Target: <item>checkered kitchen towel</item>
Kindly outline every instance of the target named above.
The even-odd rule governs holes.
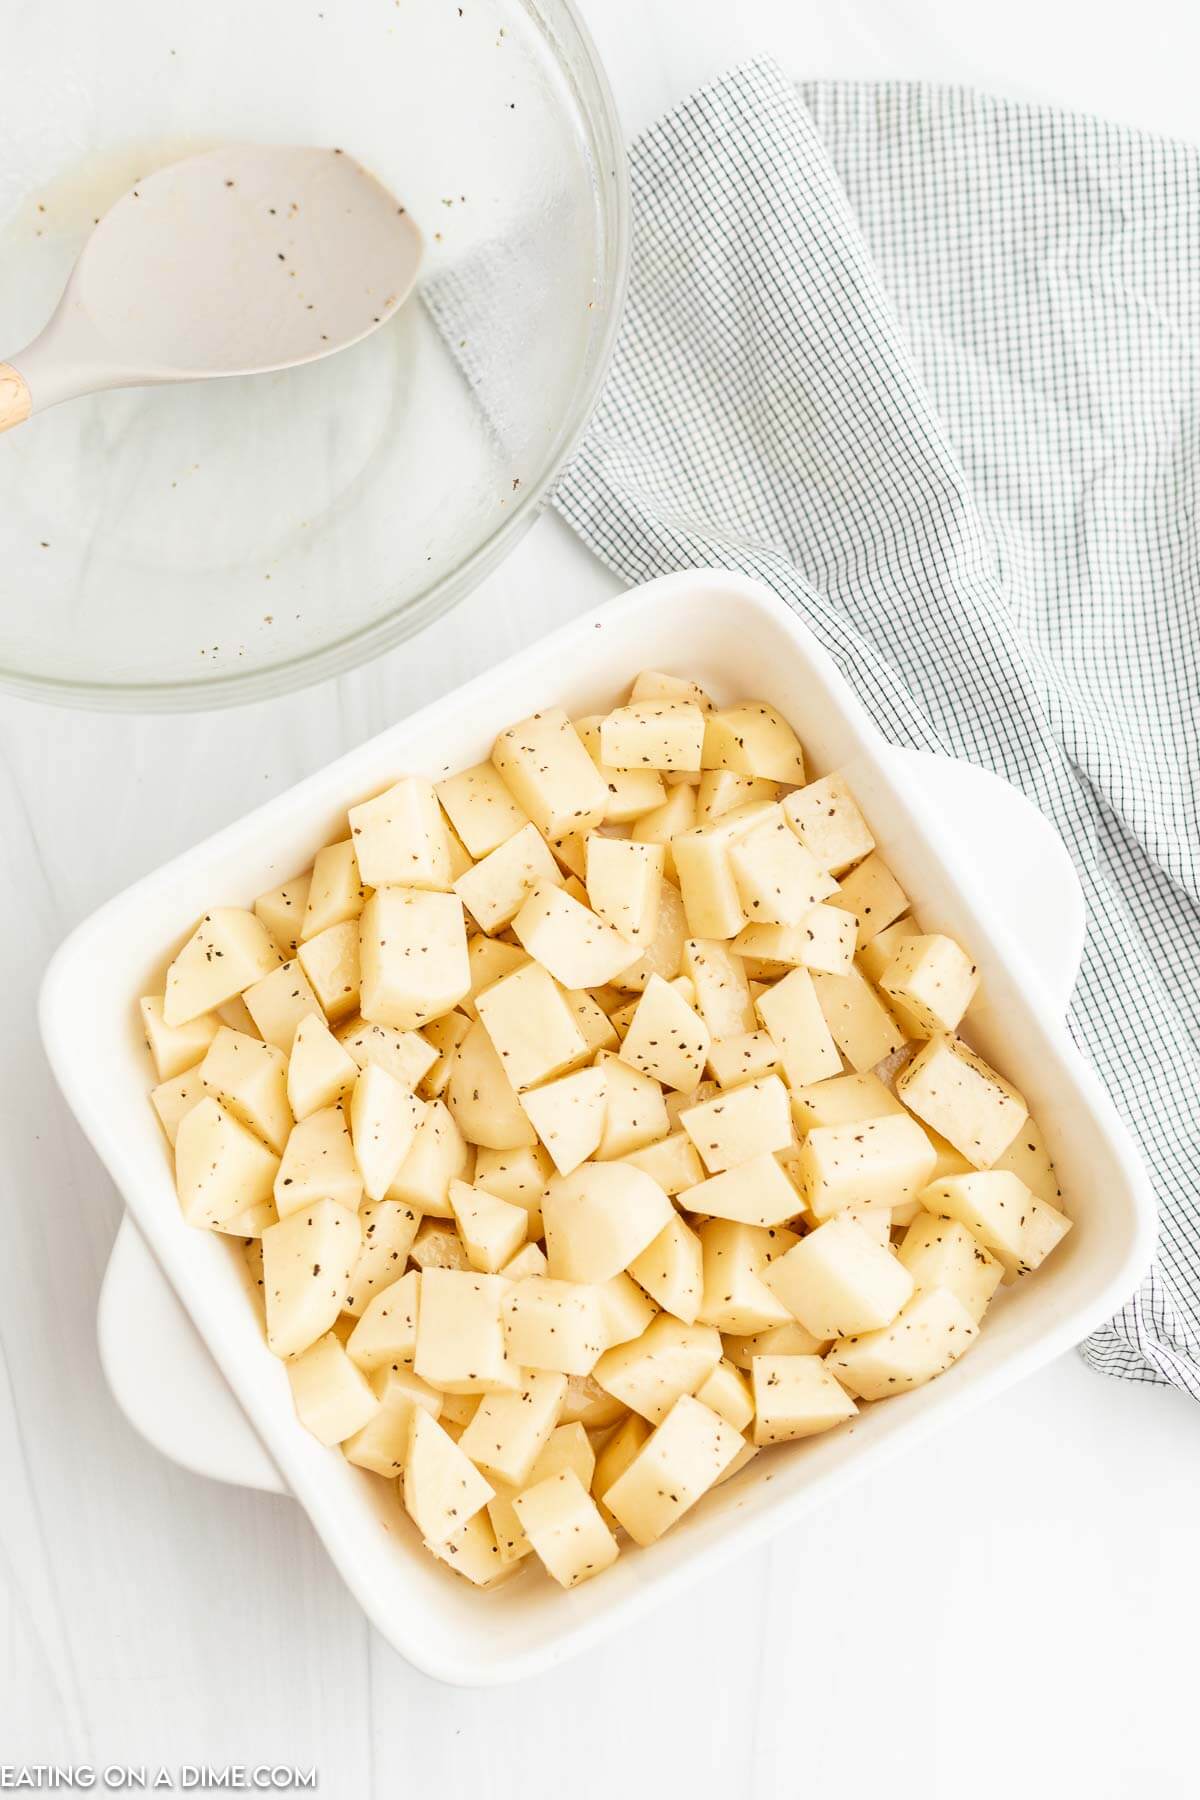
[[[771,62],[752,63],[695,96],[637,142],[632,157],[635,238],[630,301],[618,357],[589,437],[556,496],[562,515],[631,584],[682,566],[731,565],[767,583],[806,618],[892,741],[982,763],[1024,791],[1062,832],[1085,884],[1091,924],[1070,1025],[1139,1139],[1155,1179],[1162,1217],[1159,1263],[1140,1291],[1084,1350],[1095,1368],[1134,1379],[1176,1383],[1200,1397],[1200,174],[1194,150],[1092,120],[920,84],[820,84],[796,89]]]

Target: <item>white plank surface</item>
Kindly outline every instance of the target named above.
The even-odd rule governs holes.
[[[613,584],[549,517],[534,528],[503,572],[450,618],[371,668],[298,696],[236,712],[160,719],[95,717],[0,700],[0,928],[8,1006],[0,1060],[0,1766],[34,1760],[317,1764],[325,1796],[460,1795],[480,1800],[666,1792],[766,1800],[805,1793],[943,1800],[1062,1795],[1114,1800],[1194,1776],[1194,1621],[1200,1606],[1200,1426],[1194,1406],[1172,1393],[1105,1383],[1070,1357],[849,1497],[840,1510],[712,1580],[629,1636],[515,1693],[446,1690],[412,1672],[370,1632],[292,1503],[225,1488],[168,1466],[132,1434],[107,1395],[95,1350],[93,1310],[120,1203],[67,1117],[35,1043],[35,991],[48,954],[74,921],[130,880],[403,713],[612,591]],[[591,0],[587,7],[631,130],[746,48],[775,48],[798,73],[931,74],[1098,108],[1160,129],[1193,130],[1198,14],[1174,0],[1148,0],[1131,43],[1129,16],[1075,3],[956,9],[947,1],[742,0]]]

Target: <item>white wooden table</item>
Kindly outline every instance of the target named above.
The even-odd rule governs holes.
[[[902,1796],[907,1800],[1006,1800],[1011,1793],[1124,1800],[1162,1780],[1187,1793],[1195,1782],[1195,1620],[1200,1609],[1200,1414],[1178,1394],[1103,1381],[1071,1356],[847,1499],[841,1511],[714,1578],[639,1630],[529,1687],[480,1693],[444,1689],[412,1672],[370,1632],[291,1502],[219,1486],[171,1467],[133,1435],[106,1392],[94,1344],[95,1300],[121,1204],[67,1117],[34,1040],[37,980],[52,948],[76,920],[128,881],[390,721],[613,590],[553,517],[543,519],[491,584],[414,644],[343,680],[265,706],[175,719],[108,719],[0,701],[0,926],[8,1017],[0,1048],[0,1763],[316,1764],[322,1794],[345,1800],[391,1795],[605,1799],[613,1794]],[[1092,107],[1161,129],[1192,130],[1198,25],[1179,0],[1145,0],[1132,45],[1127,22],[1078,3],[1019,0],[969,24],[948,0],[744,0],[734,24],[717,0],[592,0],[587,7],[632,130],[747,46],[773,48],[799,73],[939,75]]]

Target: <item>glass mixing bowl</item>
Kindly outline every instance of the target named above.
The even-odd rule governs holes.
[[[91,707],[174,710],[262,698],[342,670],[411,634],[450,607],[502,558],[533,518],[584,429],[614,345],[627,267],[629,202],[620,128],[605,77],[569,0],[324,0],[208,0],[118,0],[100,9],[72,0],[44,0],[23,12],[6,60],[10,73],[0,131],[0,358],[15,353],[42,325],[95,218],[143,174],[190,151],[236,141],[332,144],[354,154],[396,192],[423,232],[426,256],[417,295],[371,339],[320,364],[253,378],[111,393],[61,406],[0,438],[0,685],[35,697]]]

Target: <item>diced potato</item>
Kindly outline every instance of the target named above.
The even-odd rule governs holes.
[[[650,1436],[653,1427],[637,1413],[627,1414],[601,1447],[596,1457],[592,1486],[601,1514],[613,1530],[618,1529],[617,1523],[606,1507],[604,1497],[608,1490],[629,1466]]]
[[[460,1009],[472,1022],[479,1017],[475,1002],[479,993],[497,982],[503,977],[527,965],[531,959],[519,944],[500,939],[494,939],[477,932],[468,939],[468,960],[471,976],[471,989],[461,1003]]]
[[[1038,1268],[1071,1228],[1072,1221],[1058,1209],[1032,1194],[1023,1224],[1020,1257],[1014,1272],[1005,1275],[1007,1280],[1026,1275]]]
[[[564,993],[569,1007],[585,1039],[589,1052],[619,1048],[619,1039],[616,1029],[591,992],[581,989],[566,989]],[[603,983],[596,991],[605,991]]]
[[[310,940],[336,925],[358,919],[362,911],[366,895],[352,840],[348,838],[322,848],[315,857],[300,936],[301,943]]]
[[[693,1393],[721,1359],[721,1339],[716,1329],[701,1325],[689,1325],[665,1313],[658,1314],[641,1337],[606,1351],[592,1371],[596,1383],[615,1399],[656,1424],[665,1418],[680,1396]]]
[[[768,983],[783,976],[792,968],[807,967],[807,956],[811,942],[803,920],[800,925],[790,926],[753,922],[745,923],[730,944],[729,951],[740,960],[744,976]],[[850,922],[856,932],[857,924],[849,914]]]
[[[714,703],[704,689],[692,680],[656,670],[644,670],[638,674],[631,686],[628,697],[630,703],[646,700],[665,700],[687,702],[698,706],[703,713],[714,711]]]
[[[779,1226],[803,1211],[804,1202],[772,1152],[763,1152],[735,1167],[713,1176],[679,1196],[680,1201],[689,1211],[711,1217],[764,1227]]]
[[[276,1154],[281,1154],[294,1122],[287,1098],[287,1060],[278,1050],[260,1040],[220,1026],[200,1067],[200,1077],[207,1091],[269,1145]]]
[[[495,933],[510,924],[520,911],[530,894],[539,887],[554,888],[562,886],[563,876],[543,837],[532,824],[526,824],[456,881],[455,892],[485,933]]]
[[[715,1412],[736,1430],[743,1433],[750,1424],[755,1412],[752,1389],[744,1374],[728,1361],[722,1360],[697,1390],[695,1398]]]
[[[361,1228],[357,1213],[324,1197],[270,1226],[262,1236],[264,1296],[268,1345],[282,1359],[294,1356],[331,1330],[341,1312],[361,1246]]]
[[[656,1315],[657,1309],[629,1273],[620,1273],[596,1288],[599,1297],[606,1349],[640,1337]]]
[[[792,1110],[798,1129],[804,1133],[814,1128],[840,1125],[904,1113],[902,1105],[874,1074],[868,1072],[843,1075],[792,1091]]]
[[[701,1225],[698,1232],[703,1254],[703,1295],[697,1319],[723,1332],[738,1335],[752,1334],[789,1320],[790,1310],[763,1281],[780,1238],[757,1227],[714,1217]]]
[[[321,1014],[320,1003],[298,960],[292,959],[247,988],[243,998],[261,1038],[285,1055],[290,1057],[297,1028],[305,1016]]]
[[[361,988],[360,928],[358,920],[351,919],[331,926],[317,935],[301,942],[297,954],[302,970],[330,1023],[336,1023],[354,1013],[359,1004]]]
[[[749,1160],[753,1155],[790,1148],[794,1140],[788,1091],[777,1075],[772,1074],[721,1093],[718,1097],[682,1111],[679,1121],[696,1147],[708,1171],[715,1174]]]
[[[568,1175],[597,1151],[604,1132],[607,1098],[607,1084],[603,1067],[593,1067],[557,1078],[521,1095],[521,1104],[538,1136],[549,1151],[559,1175]]]
[[[668,1197],[653,1179],[640,1170],[622,1162],[586,1163],[568,1176],[552,1177],[542,1203],[547,1253],[552,1276],[559,1280],[602,1283],[625,1270],[667,1224],[674,1210]]]
[[[274,1181],[274,1196],[281,1219],[321,1198],[329,1198],[354,1211],[362,1201],[363,1186],[345,1114],[341,1105],[321,1110],[296,1123],[289,1137]]]
[[[263,1142],[212,1096],[201,1099],[180,1118],[176,1131],[175,1160],[176,1183],[182,1215],[189,1225],[221,1228],[229,1221],[270,1199],[280,1160]]]
[[[811,971],[833,975],[845,975],[850,973],[858,940],[858,924],[854,915],[834,903],[823,903],[814,907],[804,918],[798,928],[802,938],[802,963]]]
[[[1004,1171],[988,1170],[945,1178],[924,1188],[920,1195],[922,1207],[937,1217],[957,1220],[1003,1265],[1006,1273],[1014,1273],[1022,1262],[1025,1226],[1035,1198],[1017,1177]]]
[[[506,1201],[478,1186],[469,1186],[457,1179],[449,1183],[449,1197],[460,1236],[472,1267],[484,1273],[495,1274],[517,1253],[527,1236],[528,1215],[522,1207]]]
[[[370,1062],[359,1074],[350,1103],[350,1125],[355,1158],[367,1199],[382,1201],[410,1150],[424,1112],[424,1104],[381,1065]]]
[[[605,1320],[599,1288],[593,1285],[534,1276],[518,1281],[506,1294],[500,1311],[509,1356],[513,1365],[526,1369],[543,1369],[569,1375],[586,1375],[592,1371],[605,1345]]]
[[[332,1034],[322,1014],[318,1011],[305,1017],[297,1026],[286,1074],[287,1099],[295,1120],[302,1121],[315,1113],[336,1105],[352,1094],[358,1075],[358,1068],[354,1060]]]
[[[582,1424],[573,1422],[557,1425],[524,1485],[531,1487],[565,1470],[572,1471],[585,1489],[590,1486],[595,1465],[595,1455]],[[530,1553],[532,1549],[513,1506],[517,1490],[507,1485],[497,1484],[497,1493],[486,1509],[497,1539],[503,1563],[511,1565]]]
[[[838,1339],[825,1357],[826,1367],[851,1394],[866,1401],[880,1399],[919,1386],[944,1371],[967,1350],[978,1334],[977,1323],[956,1296],[943,1288],[917,1291],[895,1320],[882,1330]]]
[[[654,1240],[631,1262],[631,1274],[661,1308],[686,1324],[695,1324],[700,1309],[704,1287],[703,1254],[700,1239],[678,1215],[674,1214]]]
[[[530,962],[481,991],[477,1000],[479,1015],[499,1055],[512,1085],[519,1090],[530,1087],[577,1066],[588,1057],[587,1042],[559,986],[540,964]]]
[[[978,967],[950,937],[935,935],[907,937],[878,980],[886,997],[914,1019],[924,1036],[953,1031],[960,1022],[979,985]]]
[[[392,1181],[387,1197],[407,1202],[423,1213],[448,1218],[453,1215],[448,1193],[450,1182],[457,1178],[468,1179],[469,1155],[468,1148],[452,1117],[442,1102],[437,1100],[426,1103],[410,1149]]]
[[[729,846],[729,861],[744,914],[748,920],[797,927],[816,905],[834,892],[837,884],[823,871],[791,830],[778,805]]]
[[[162,1016],[165,1027],[174,1031],[237,995],[279,965],[284,959],[263,923],[254,914],[238,908],[217,908],[206,914],[167,970]]]
[[[533,1146],[507,1151],[479,1150],[476,1161],[475,1182],[500,1198],[521,1206],[528,1214],[528,1236],[534,1240],[542,1236],[541,1198],[552,1173],[551,1158],[539,1143]]]
[[[992,1166],[1014,1174],[1040,1199],[1050,1205],[1058,1207],[1062,1196],[1054,1166],[1040,1128],[1032,1117],[1027,1117],[1013,1140]],[[964,1172],[946,1169],[945,1173]],[[944,1172],[938,1169],[934,1177]]]
[[[442,1412],[441,1396],[406,1367],[385,1367],[376,1374],[370,1387],[379,1406],[363,1427],[342,1443],[343,1454],[348,1461],[383,1477],[393,1479],[402,1477],[414,1409],[421,1407],[436,1421]]]
[[[639,1545],[649,1545],[680,1519],[719,1478],[743,1448],[741,1435],[710,1408],[686,1394],[681,1396],[623,1473],[607,1489],[604,1500],[609,1511]]]
[[[254,912],[274,939],[285,956],[294,958],[299,943],[306,909],[311,875],[306,871],[289,879],[276,888],[258,897],[254,904]]]
[[[181,1121],[199,1102],[207,1097],[197,1067],[158,1085],[151,1091],[150,1099],[158,1115],[169,1144],[174,1148]]]
[[[457,1532],[438,1544],[426,1543],[425,1547],[441,1562],[474,1585],[483,1588],[491,1587],[506,1579],[514,1569],[504,1562],[487,1511],[481,1509]]]
[[[889,1325],[914,1291],[914,1276],[889,1249],[881,1246],[857,1223],[840,1216],[823,1224],[770,1264],[763,1276],[764,1283],[794,1317],[818,1339],[837,1338]]]
[[[794,731],[776,710],[764,702],[752,700],[713,712],[706,719],[702,764],[705,769],[721,768],[790,785],[804,784],[805,775],[802,749]]]
[[[562,1373],[526,1369],[521,1375],[519,1388],[512,1393],[484,1395],[458,1443],[461,1449],[490,1480],[519,1487],[526,1482],[557,1424],[566,1390],[566,1377]]]
[[[626,940],[562,887],[540,882],[529,894],[513,920],[513,932],[527,952],[566,989],[577,989],[605,983],[615,978],[639,956],[638,946]]]
[[[348,818],[361,879],[370,888],[391,884],[424,889],[448,890],[451,879],[451,858],[448,834],[433,786],[422,777],[408,776],[372,799],[350,809]]]
[[[941,1036],[931,1038],[896,1081],[896,1092],[907,1108],[944,1137],[976,1167],[989,1168],[1004,1153],[1027,1117],[1027,1106],[1017,1090],[960,1040]]]
[[[422,1273],[414,1366],[419,1375],[442,1392],[466,1395],[513,1391],[518,1387],[520,1369],[507,1356],[500,1309],[510,1284],[494,1275],[427,1268]]]
[[[814,972],[811,978],[819,1006],[835,1043],[855,1071],[864,1073],[905,1044],[905,1034],[885,1005],[857,968],[853,966],[844,976]]]
[[[168,1081],[192,1068],[203,1058],[221,1026],[221,1022],[215,1013],[203,1013],[176,1028],[167,1027],[163,1017],[163,996],[148,996],[139,1001],[143,1030],[160,1082]]]
[[[848,786],[840,775],[834,774],[812,783],[785,797],[784,809],[792,829],[821,866],[835,876],[839,876],[874,850],[875,840]]]
[[[696,824],[708,824],[738,807],[754,802],[774,802],[779,798],[780,788],[776,782],[738,774],[724,769],[702,771],[696,792]]]
[[[817,1339],[795,1320],[786,1324],[776,1325],[754,1334],[746,1335],[726,1334],[723,1338],[725,1356],[735,1366],[746,1372],[752,1371],[754,1357],[775,1357],[817,1354],[823,1352],[829,1341]]]
[[[420,1032],[399,1030],[392,1026],[357,1019],[339,1028],[335,1036],[360,1069],[376,1063],[410,1091],[416,1089],[437,1060],[439,1050]],[[443,1020],[431,1021],[431,1029],[441,1025]]]
[[[722,1040],[754,1030],[756,1019],[744,968],[733,947],[716,940],[690,938],[683,943],[682,968],[692,981],[696,995],[696,1006],[714,1039]]]
[[[361,923],[362,1009],[365,1020],[410,1030],[454,1007],[469,992],[470,978],[462,904],[457,895],[394,887],[377,890],[365,905]]]
[[[1003,1265],[985,1250],[966,1227],[955,1220],[932,1215],[921,1210],[910,1224],[898,1249],[899,1260],[909,1272],[917,1289],[946,1289],[957,1297],[976,1323],[980,1321],[1004,1273]]]
[[[222,1003],[214,1009],[220,1023],[251,1038],[259,1036],[255,1023],[241,995],[237,995]]]
[[[402,1485],[403,1502],[426,1543],[444,1543],[494,1497],[494,1489],[437,1421],[422,1407],[413,1408]]]
[[[908,911],[908,899],[892,872],[877,852],[873,852],[841,879],[837,900],[838,907],[853,913],[858,921],[860,946],[868,943],[881,931]]]
[[[420,1274],[413,1269],[376,1294],[368,1302],[347,1340],[347,1352],[360,1368],[369,1373],[395,1365],[411,1364],[415,1356]],[[355,1286],[357,1265],[351,1276],[351,1291]]]
[[[379,1402],[366,1379],[348,1355],[336,1333],[328,1332],[286,1366],[297,1416],[302,1424],[325,1445],[333,1446],[361,1431],[379,1410]]]
[[[653,940],[640,957],[618,973],[614,980],[615,986],[631,993],[641,993],[654,973],[670,983],[679,974],[682,961],[686,924],[682,901],[678,889],[669,881],[664,880],[661,887],[658,919]]]
[[[445,1093],[445,1103],[465,1139],[493,1149],[513,1149],[531,1145],[536,1139],[535,1129],[520,1102],[506,1072],[505,1067],[482,1022],[473,1023],[457,1048],[454,1064]]]
[[[586,841],[587,896],[597,916],[618,933],[622,940],[640,948],[652,942],[656,930],[663,878],[664,846],[592,834]]]
[[[632,702],[603,718],[600,729],[601,758],[605,764],[618,769],[650,769],[698,772],[705,733],[705,714],[692,702],[657,699],[645,699]]]
[[[817,1355],[754,1357],[752,1374],[755,1415],[753,1438],[757,1447],[808,1437],[832,1428],[858,1412],[854,1401]]]
[[[753,803],[734,809],[714,822],[676,835],[671,845],[690,937],[724,940],[734,938],[747,921],[729,858],[729,847],[776,811],[771,803]]]
[[[604,820],[605,824],[627,824],[663,804],[667,790],[656,771],[642,767],[622,771],[604,763],[601,746],[602,714],[575,720],[574,727],[603,780],[607,791]]]
[[[684,1092],[692,1092],[700,1082],[712,1040],[707,1025],[672,986],[657,975],[652,975],[639,1001],[619,1053],[621,1060],[665,1085]]]
[[[599,1160],[623,1159],[669,1135],[671,1125],[661,1086],[654,1077],[640,1072],[617,1056],[602,1052],[597,1058],[597,1066],[603,1070],[606,1083],[606,1107],[604,1129],[597,1155]]]
[[[806,969],[796,968],[757,999],[758,1016],[775,1045],[789,1085],[793,1090],[842,1073],[841,1058],[819,1003],[813,976]]]
[[[528,820],[490,761],[470,767],[435,784],[435,793],[472,859],[481,860],[521,830]]]
[[[704,1170],[694,1146],[684,1131],[674,1131],[667,1136],[630,1153],[621,1159],[649,1174],[668,1195],[673,1196],[704,1179]]]
[[[885,1117],[810,1129],[793,1163],[794,1177],[805,1202],[818,1220],[828,1219],[846,1207],[894,1207],[915,1199],[930,1179],[936,1155],[920,1126],[909,1115],[889,1113]]]
[[[590,831],[603,822],[608,795],[602,778],[564,711],[552,707],[519,722],[498,735],[491,759],[521,809],[549,839]]]
[[[417,1085],[417,1090],[421,1097],[430,1100],[443,1097],[453,1071],[456,1050],[473,1023],[462,1012],[452,1011],[428,1023],[422,1031],[435,1054],[435,1060]]]
[[[877,984],[888,965],[906,941],[920,934],[919,929],[912,917],[906,914],[861,946],[858,955],[859,966],[869,981]]]
[[[546,1276],[548,1272],[548,1262],[544,1252],[538,1243],[526,1242],[521,1248],[499,1271],[508,1281],[515,1282],[536,1276]]]
[[[446,1269],[469,1273],[471,1265],[456,1228],[451,1224],[432,1219],[423,1219],[410,1250],[410,1259],[422,1272],[428,1269]]]
[[[691,829],[698,823],[696,805],[696,789],[688,785],[667,787],[667,797],[664,802],[635,819],[631,828],[631,837],[635,842],[658,843],[664,845],[664,874],[673,879],[676,873],[670,841],[680,833]]]
[[[526,1537],[548,1572],[564,1587],[571,1588],[613,1564],[619,1554],[617,1544],[592,1498],[572,1471],[563,1471],[527,1489],[512,1502]]]
[[[354,1317],[360,1317],[376,1294],[395,1283],[404,1270],[420,1221],[417,1213],[402,1202],[382,1200],[365,1202],[359,1213],[363,1237],[363,1248],[353,1270],[350,1288],[343,1311]]]

